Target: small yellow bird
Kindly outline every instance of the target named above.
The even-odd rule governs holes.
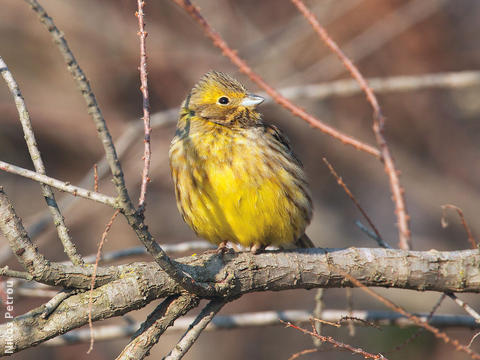
[[[312,202],[302,164],[293,153],[288,140],[277,127],[264,123],[255,108],[264,101],[262,97],[248,93],[245,87],[236,80],[221,72],[211,71],[204,75],[190,92],[181,107],[176,134],[171,143],[169,157],[178,208],[184,219],[197,235],[223,248],[229,242],[249,247],[254,254],[268,245],[310,247],[314,246],[304,232],[312,217]]]

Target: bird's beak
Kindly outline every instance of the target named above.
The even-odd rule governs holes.
[[[241,101],[240,105],[242,106],[249,107],[258,105],[262,103],[265,99],[262,97],[257,95],[251,94],[247,94],[247,96]]]

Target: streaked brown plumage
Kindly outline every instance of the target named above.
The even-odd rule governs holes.
[[[295,244],[305,247],[313,246],[304,232],[312,217],[312,204],[306,179],[301,163],[293,153],[288,140],[277,127],[264,123],[255,108],[264,99],[249,93],[238,81],[223,73],[211,71],[203,76],[199,82],[191,91],[182,105],[176,133],[170,148],[170,161],[178,208],[187,223],[199,236],[219,245],[228,241],[251,247],[255,250],[271,244],[284,247]]]

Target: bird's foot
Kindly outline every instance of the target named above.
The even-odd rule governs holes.
[[[230,250],[229,249],[227,246],[227,241],[224,241],[219,244],[217,250],[216,248],[216,253],[219,254],[223,255]]]
[[[263,251],[266,247],[267,246],[263,245],[256,243],[257,244],[253,244],[250,248],[250,252],[253,254],[257,254]]]

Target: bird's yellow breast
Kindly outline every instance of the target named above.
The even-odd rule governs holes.
[[[185,220],[199,236],[217,244],[223,241],[228,241],[248,246],[256,244],[261,245],[282,244],[294,241],[302,235],[311,218],[311,206],[307,191],[303,186],[304,177],[303,170],[270,147],[257,133],[240,129],[231,129],[224,126],[208,123],[208,130],[203,123],[201,129],[196,129],[193,122],[186,135],[178,136],[172,141],[170,152],[170,161],[177,199],[177,205]]]

